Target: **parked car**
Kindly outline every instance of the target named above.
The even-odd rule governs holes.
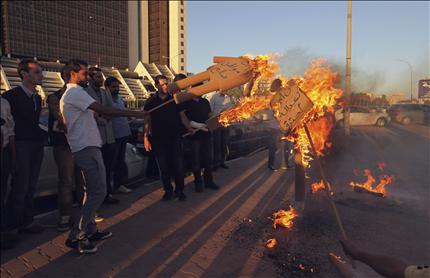
[[[393,121],[404,124],[404,125],[408,125],[412,123],[417,123],[422,124],[430,122],[430,105],[426,104],[395,104],[389,108],[388,112]]]
[[[390,117],[384,109],[370,109],[365,107],[352,106],[350,109],[350,126],[371,125],[375,125],[380,127],[384,126],[390,122]],[[335,119],[336,125],[342,126],[344,117],[343,108],[339,108],[335,113]]]

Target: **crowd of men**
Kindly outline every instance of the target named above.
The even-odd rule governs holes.
[[[190,142],[195,191],[200,193],[206,188],[216,190],[220,187],[214,182],[212,171],[229,167],[225,164],[228,133],[227,128],[220,128],[211,133],[204,123],[211,117],[232,106],[232,98],[223,92],[215,93],[210,100],[198,96],[182,104],[170,103],[148,114],[149,110],[172,99],[175,92],[168,89],[168,78],[162,75],[155,77],[157,91],[146,102],[143,111],[128,111],[119,93],[120,81],[111,75],[105,81],[101,68],[89,67],[85,61],[75,59],[68,61],[60,73],[65,85],[59,90],[49,95],[47,101],[49,113],[48,128],[48,142],[53,148],[53,154],[58,170],[58,195],[59,217],[57,228],[60,232],[71,230],[65,245],[82,253],[93,253],[97,251],[94,241],[109,238],[112,232],[98,230],[96,223],[103,219],[97,213],[103,203],[112,204],[120,203],[112,194],[117,192],[128,193],[133,191],[126,187],[128,171],[125,159],[126,144],[131,134],[129,120],[133,118],[144,118],[144,148],[155,156],[165,193],[162,200],[166,201],[176,198],[181,201],[187,200],[184,191],[184,176],[183,141],[186,137]],[[39,126],[39,119],[42,109],[42,99],[35,88],[42,84],[43,72],[39,63],[32,59],[22,59],[17,68],[22,83],[1,96],[1,202],[1,249],[14,247],[25,234],[39,234],[45,229],[34,222],[34,197],[43,159],[46,134]],[[72,209],[75,199],[80,208],[79,214],[73,222]],[[184,74],[178,74],[174,81],[186,78]]]

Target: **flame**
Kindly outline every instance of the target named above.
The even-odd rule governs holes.
[[[255,79],[253,89],[252,87],[250,96],[254,96],[258,90],[258,86],[259,82],[264,80],[269,82],[277,74],[279,70],[279,65],[273,60],[276,59],[276,54],[269,53],[265,55],[258,55],[254,57],[250,53],[244,56],[251,60],[249,62],[254,71],[259,73],[259,76]]]
[[[311,189],[312,193],[314,193],[325,188],[325,186],[322,180],[319,182],[314,183],[311,185]]]
[[[273,227],[275,230],[277,226],[281,226],[286,228],[290,230],[293,226],[294,222],[293,221],[298,215],[297,211],[291,206],[289,206],[289,210],[285,211],[286,210],[280,210],[274,213],[273,214]]]
[[[247,97],[243,98],[239,104],[221,113],[219,117],[219,121],[223,126],[227,126],[234,122],[242,121],[250,118],[257,112],[266,109],[270,107],[270,102],[273,95],[269,96],[259,96]]]
[[[276,246],[277,242],[278,241],[274,238],[267,240],[266,245],[267,248],[272,249]]]
[[[332,71],[324,59],[319,59],[311,62],[310,68],[305,72],[304,77],[296,79],[300,88],[305,92],[314,105],[303,121],[301,126],[298,127],[294,133],[289,135],[289,140],[295,143],[295,148],[299,150],[302,154],[302,162],[305,167],[309,167],[309,163],[312,159],[310,149],[310,144],[303,126],[306,122],[316,149],[317,155],[322,156],[324,150],[332,146],[328,141],[329,136],[333,126],[333,116],[335,107],[342,94],[342,90],[334,87],[338,79],[338,74]]]
[[[374,188],[373,185],[375,184],[376,180],[369,169],[365,169],[364,174],[367,178],[366,182],[362,183],[354,182],[350,182],[350,184],[354,189],[354,187],[358,187],[366,190],[370,192],[378,193],[382,194],[382,196],[386,197],[386,191],[385,187],[394,181],[394,175],[388,175],[384,174],[379,177],[379,182]]]
[[[386,165],[385,162],[381,161],[378,161],[377,164],[377,166],[380,171],[384,171]]]
[[[343,264],[346,264],[346,260],[345,262],[341,257],[336,255],[337,254],[331,253],[329,253],[329,255],[339,262]]]

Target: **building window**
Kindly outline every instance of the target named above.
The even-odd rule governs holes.
[[[182,5],[185,3],[183,2],[185,1],[181,0],[180,3]]]
[[[181,38],[184,38],[184,34],[181,33]]]
[[[180,50],[182,51],[179,53],[184,54],[184,50]]]
[[[183,65],[182,67],[181,65],[181,70],[184,71],[185,70]]]
[[[182,24],[180,27],[181,30],[184,30],[184,26]]]
[[[184,58],[181,58],[181,63],[184,63]]]
[[[182,15],[184,13],[184,9],[182,9],[180,11]]]
[[[181,17],[180,21],[181,19],[181,22],[184,22],[184,17]]]
[[[184,46],[184,42],[181,42],[181,46]]]

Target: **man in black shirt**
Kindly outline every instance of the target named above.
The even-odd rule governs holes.
[[[193,171],[195,187],[196,192],[203,192],[203,185],[201,173],[202,168],[204,168],[204,184],[206,188],[219,189],[219,187],[213,182],[212,169],[213,152],[212,151],[213,147],[211,134],[207,129],[204,123],[211,117],[211,109],[208,100],[200,97],[196,97],[184,104],[185,111],[181,111],[181,117],[186,117],[186,120],[183,120],[184,123],[188,122],[187,127],[191,132],[192,134],[188,136],[191,144],[192,167]]]
[[[183,152],[182,138],[183,128],[179,114],[178,106],[173,102],[170,103],[152,112],[145,119],[144,144],[145,150],[154,152],[159,168],[161,178],[165,192],[162,200],[170,200],[173,196],[173,187],[171,183],[172,178],[175,182],[175,188],[174,192],[176,197],[180,200],[185,200],[187,196],[183,193],[184,187]],[[156,85],[158,90],[156,94],[149,98],[144,106],[144,110],[147,111],[165,102],[170,101],[172,97],[167,88],[167,77],[160,75],[155,78]]]

